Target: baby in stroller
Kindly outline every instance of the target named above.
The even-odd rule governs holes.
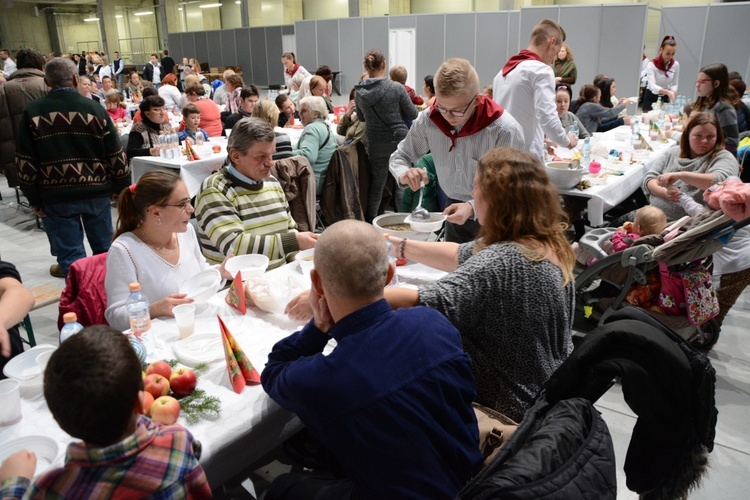
[[[609,255],[630,248],[639,238],[651,235],[660,235],[666,227],[667,223],[667,219],[665,213],[657,207],[648,205],[641,208],[637,211],[633,222],[626,222],[612,234],[611,239],[602,243],[601,248]],[[573,249],[578,263],[585,266],[589,266],[598,260],[595,254],[577,243],[572,244]]]

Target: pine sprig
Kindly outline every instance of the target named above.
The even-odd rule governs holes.
[[[210,420],[215,420],[219,416],[221,409],[220,398],[213,396],[207,396],[204,390],[200,389],[196,389],[193,393],[179,400],[181,408],[182,414],[189,424],[194,424],[203,419]]]

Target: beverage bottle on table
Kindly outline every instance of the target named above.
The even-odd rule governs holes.
[[[591,151],[590,138],[587,137],[584,141],[582,148],[582,153],[581,164],[584,168],[588,168],[591,160]]]
[[[140,283],[134,282],[129,285],[130,294],[127,300],[126,305],[129,317],[130,325],[130,329],[137,337],[151,329],[150,309],[150,305],[148,300],[142,292]]]
[[[75,312],[67,312],[63,316],[64,325],[60,332],[59,338],[59,342],[61,343],[78,333],[83,329],[83,326],[77,322],[77,316]]]
[[[576,122],[575,120],[571,126],[570,124],[569,133],[571,134],[575,137],[578,138],[580,132],[578,124],[577,120]]]

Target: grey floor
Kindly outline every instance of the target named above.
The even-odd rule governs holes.
[[[724,322],[719,342],[709,354],[717,373],[716,397],[719,414],[715,448],[710,458],[710,472],[703,485],[689,497],[696,499],[746,499],[750,473],[750,433],[746,430],[750,417],[750,344],[747,340],[750,322],[750,288],[741,297]],[[37,228],[33,217],[28,209],[17,204],[14,191],[8,188],[5,179],[0,179],[0,253],[2,259],[16,264],[26,286],[30,288],[51,283],[63,288],[63,280],[49,276],[49,266],[55,262],[50,255],[46,234]],[[624,402],[618,386],[614,386],[596,405],[604,416],[614,440],[618,466],[621,469],[634,423],[636,418]],[[32,312],[31,316],[38,343],[57,344],[57,306],[51,305]],[[289,469],[278,462],[274,462],[256,471],[252,477],[256,484],[262,483]],[[626,489],[624,475],[621,470],[618,479],[618,498],[638,498]],[[236,487],[230,496],[240,498],[244,493]]]

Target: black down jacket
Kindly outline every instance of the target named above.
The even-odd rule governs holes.
[[[465,487],[459,492],[458,499],[500,499],[507,500],[534,499],[585,499],[600,500],[616,498],[616,470],[613,444],[606,424],[599,413],[588,400],[581,398],[571,398],[550,405],[542,394],[534,406],[527,411],[519,427],[495,458]]]

